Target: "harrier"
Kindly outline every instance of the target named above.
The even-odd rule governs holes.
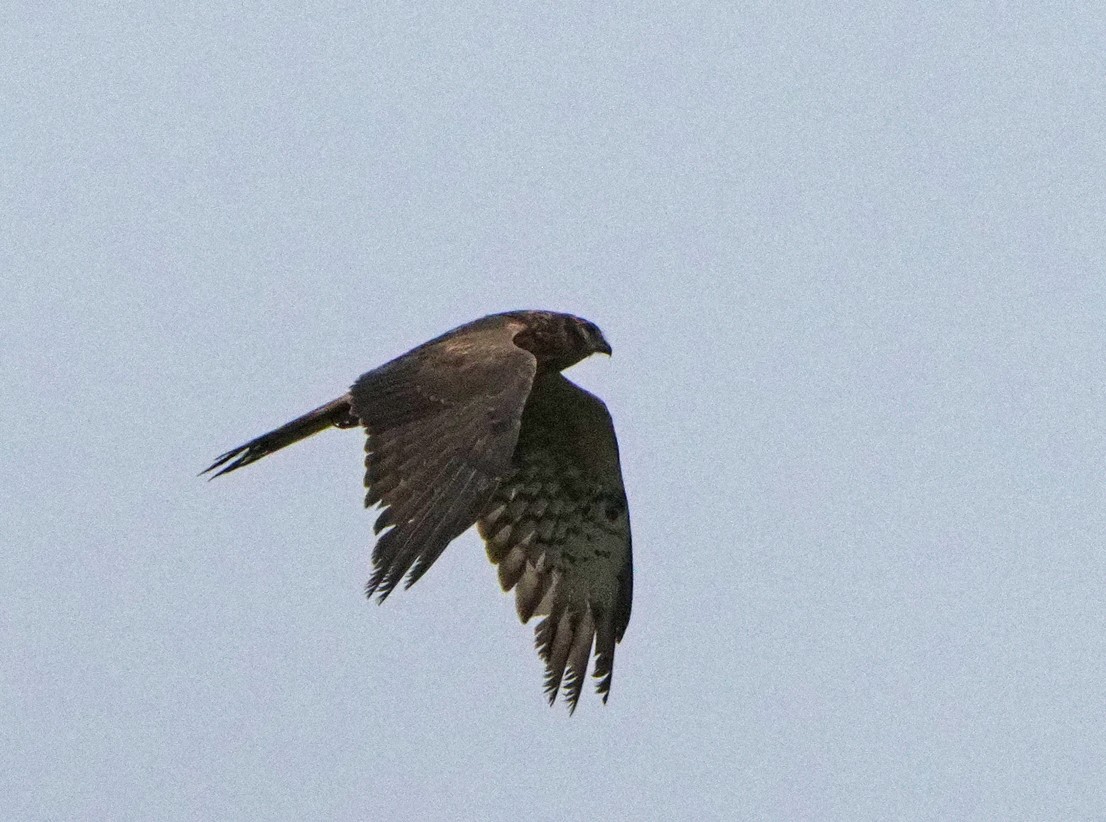
[[[536,647],[545,665],[545,691],[551,705],[562,690],[571,713],[577,705],[594,648],[593,674],[604,703],[609,695],[616,643],[622,640],[631,614],[632,574],[630,525],[613,424],[604,403],[559,373],[595,352],[611,354],[610,347],[595,324],[571,315],[544,311],[517,311],[491,315],[460,326],[359,377],[346,394],[274,430],[223,454],[204,473],[225,474],[327,428],[365,428],[365,507],[380,506],[367,595],[384,600],[403,579],[408,588],[426,572],[451,541],[476,523],[505,592],[514,589],[520,621],[544,615],[535,630]]]

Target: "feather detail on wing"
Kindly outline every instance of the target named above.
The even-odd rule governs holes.
[[[507,474],[517,439],[523,407],[529,394],[536,368],[535,357],[513,345],[514,326],[503,325],[457,336],[441,338],[360,377],[350,391],[352,409],[368,431],[365,465],[366,506],[380,504],[383,508],[374,528],[380,535],[373,552],[373,571],[365,590],[383,600],[406,575],[409,587],[431,566],[451,540],[475,523],[501,478]]]
[[[478,524],[491,561],[497,564],[503,590],[515,589],[517,614],[524,623],[537,614],[544,617],[535,630],[536,646],[546,668],[545,690],[551,704],[562,689],[571,712],[578,702],[594,648],[597,690],[606,702],[611,684],[615,646],[622,638],[629,619],[632,596],[632,569],[630,528],[615,436],[608,412],[601,401],[557,373],[538,374],[525,412],[510,472],[499,485]]]

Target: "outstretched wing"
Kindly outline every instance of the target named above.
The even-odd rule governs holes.
[[[373,570],[366,592],[384,599],[406,575],[408,588],[430,567],[450,541],[472,525],[486,507],[498,482],[507,474],[518,437],[523,409],[537,368],[534,356],[512,343],[522,323],[506,320],[443,336],[359,377],[349,392],[351,410],[367,429],[366,458],[366,507],[380,503],[384,509],[374,525],[377,533],[387,528],[373,550]]]
[[[535,382],[525,412],[509,475],[500,483],[478,525],[504,590],[515,589],[517,611],[523,623],[535,615],[546,615],[535,630],[537,648],[546,668],[546,692],[552,704],[562,686],[571,712],[579,699],[594,644],[594,675],[599,681],[596,688],[606,702],[612,678],[615,646],[621,639],[629,621],[632,596],[632,567],[630,526],[613,425],[604,403],[557,373],[541,373]]]

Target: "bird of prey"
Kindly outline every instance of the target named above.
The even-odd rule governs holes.
[[[456,328],[359,377],[347,393],[270,432],[222,454],[204,473],[226,474],[324,429],[362,426],[366,432],[365,506],[380,505],[367,594],[383,601],[405,577],[408,588],[425,573],[451,541],[476,523],[505,592],[514,589],[519,620],[545,616],[535,629],[536,647],[545,665],[545,691],[551,705],[562,690],[571,714],[579,699],[594,646],[594,676],[604,703],[609,695],[616,642],[621,641],[631,614],[632,572],[630,527],[614,429],[605,403],[559,373],[593,353],[612,353],[597,325],[576,316],[546,311],[515,311],[487,316]]]

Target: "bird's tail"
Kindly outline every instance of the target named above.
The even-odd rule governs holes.
[[[352,412],[348,394],[309,412],[274,430],[220,455],[201,475],[219,469],[210,479],[249,464],[287,446],[330,427],[346,428],[358,425],[359,421]]]

